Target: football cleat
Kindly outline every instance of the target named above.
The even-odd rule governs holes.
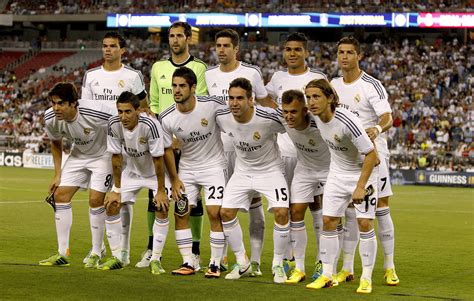
[[[102,270],[118,270],[123,268],[123,264],[122,263],[117,257],[113,256],[108,259],[102,264],[97,267],[97,269]]]
[[[316,280],[318,277],[322,275],[322,261],[320,260],[317,262],[316,262],[314,271],[312,276],[312,280]]]
[[[251,266],[252,265],[248,264],[245,266],[241,266],[240,264],[236,264],[232,267],[234,268],[225,276],[225,279],[230,280],[240,279],[241,277],[248,276],[251,272]]]
[[[295,261],[293,260],[284,259],[283,264],[284,271],[287,276],[289,276],[294,268],[295,268]]]
[[[70,261],[68,257],[57,254],[55,254],[46,259],[40,261],[39,264],[39,265],[44,266],[68,266],[70,265]]]
[[[338,275],[334,274],[332,276],[332,287],[335,287],[339,285],[339,283],[336,278],[337,276]]]
[[[197,272],[201,271],[200,260],[200,255],[194,254],[192,254],[193,260],[194,271],[195,270]]]
[[[353,274],[346,270],[342,270],[338,273],[337,274],[335,279],[338,283],[349,282],[350,282],[354,280],[354,274]]]
[[[285,281],[285,283],[290,284],[296,284],[305,280],[305,273],[300,270],[296,268],[291,272],[291,273],[290,277]]]
[[[145,268],[149,267],[152,254],[152,250],[148,249],[142,253],[142,257],[140,261],[135,265],[135,267],[140,268]]]
[[[208,268],[208,269],[205,274],[205,278],[219,278],[221,273],[220,269],[217,265],[213,264],[211,264]]]
[[[284,269],[283,265],[277,265],[272,268],[273,276],[273,282],[278,284],[285,283],[287,279],[287,276]]]
[[[355,291],[358,293],[364,294],[368,294],[372,292],[372,288],[371,281],[367,279],[361,279],[360,282],[360,284],[357,290]]]
[[[177,269],[172,271],[172,274],[175,275],[193,275],[195,274],[195,270],[194,267],[191,266],[187,263],[185,263],[181,265],[180,268]]]
[[[251,265],[251,271],[249,275],[251,277],[261,277],[263,275],[260,269],[260,264],[258,262],[254,261],[252,261],[250,265]]]
[[[384,278],[386,282],[387,285],[391,286],[395,286],[399,284],[399,279],[394,268],[390,269],[387,269],[385,272]]]
[[[88,259],[87,263],[84,266],[84,268],[88,269],[92,268],[95,269],[99,266],[100,260],[100,259],[99,255],[95,254],[91,254]]]
[[[228,260],[227,256],[223,256],[221,260],[220,266],[220,270],[221,272],[225,272],[228,271],[229,267],[228,264]]]
[[[306,284],[306,288],[315,289],[327,288],[332,287],[332,280],[329,278],[323,275],[321,275],[321,276],[311,283],[307,285]]]
[[[154,260],[150,261],[149,267],[152,274],[157,275],[166,273],[166,272],[162,266],[161,261],[159,260]]]
[[[124,267],[128,266],[130,263],[130,259],[129,252],[126,250],[122,250],[121,253],[121,261]]]
[[[105,258],[106,254],[106,250],[105,245],[102,245],[100,257],[100,259]],[[88,263],[89,258],[92,252],[92,247],[88,252],[88,254],[84,257],[83,262],[84,264]]]

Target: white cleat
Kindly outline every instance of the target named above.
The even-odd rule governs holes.
[[[134,266],[137,268],[148,268],[150,264],[152,254],[152,250],[148,249],[146,251],[142,253],[142,257],[140,261]]]

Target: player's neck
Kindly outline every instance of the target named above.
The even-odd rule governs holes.
[[[180,65],[186,62],[190,57],[191,56],[189,52],[186,51],[181,54],[177,55],[173,53],[172,54],[172,62],[177,65]]]
[[[255,108],[256,107],[250,107],[245,113],[240,116],[234,116],[235,120],[240,123],[245,123],[249,122],[252,118],[254,114]]]
[[[193,94],[187,101],[181,103],[177,103],[177,109],[182,113],[186,113],[190,112],[195,108],[196,104],[196,98]]]
[[[69,123],[73,122],[77,119],[78,113],[78,109],[76,106],[76,110],[75,108],[73,115],[71,113],[71,116],[64,116],[64,121]]]
[[[235,70],[239,67],[240,63],[238,60],[234,60],[228,64],[220,64],[220,71],[225,72],[230,72]]]
[[[109,71],[115,71],[119,70],[122,66],[122,64],[120,60],[116,60],[118,61],[110,62],[104,61],[103,65],[102,65],[104,70]]]
[[[319,117],[322,122],[327,123],[331,121],[332,120],[335,113],[329,107],[328,110],[324,111]]]
[[[344,70],[342,71],[344,84],[345,83],[349,84],[357,80],[361,76],[362,72],[362,70],[358,67],[356,68],[345,71]]]
[[[301,66],[300,66],[292,68],[289,67],[288,69],[288,73],[292,75],[299,75],[305,73],[307,70],[307,66],[305,65]]]
[[[300,126],[295,127],[296,130],[301,131],[306,130],[304,129],[308,128],[310,121],[309,122],[309,117],[307,114],[304,119],[304,120]]]

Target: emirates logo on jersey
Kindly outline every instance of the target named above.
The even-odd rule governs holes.
[[[89,135],[91,133],[92,129],[90,128],[84,128],[83,131],[85,135]]]
[[[118,85],[120,88],[124,88],[125,86],[125,81],[123,80],[119,80]]]
[[[202,118],[201,121],[201,126],[203,127],[207,127],[208,125],[208,120],[207,120],[204,118]]]
[[[357,104],[358,103],[361,101],[361,98],[359,94],[356,94],[355,98],[354,96],[354,100]]]
[[[259,132],[257,130],[255,133],[254,131],[253,138],[256,142],[257,141],[260,140],[261,136]]]
[[[142,144],[146,144],[147,141],[145,137],[140,137],[139,139],[139,143]]]
[[[343,140],[335,134],[334,136],[334,140],[339,143]]]
[[[316,142],[312,139],[309,139],[308,143],[312,146],[316,146]]]

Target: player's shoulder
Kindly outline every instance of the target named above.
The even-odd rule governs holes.
[[[221,108],[217,110],[216,111],[216,117],[220,117],[227,116],[231,115],[231,111],[228,107],[225,107]]]
[[[261,119],[274,121],[278,123],[281,123],[280,119],[279,121],[277,110],[271,108],[259,106],[260,105],[256,105],[255,108],[255,115],[261,118]]]
[[[213,95],[209,95],[205,96],[204,95],[202,96],[196,96],[196,100],[201,103],[217,104],[222,105],[226,105],[226,102]]]
[[[207,68],[205,72],[205,73],[209,75],[210,74],[218,73],[219,69],[219,66],[221,65],[217,65],[208,67]]]
[[[240,62],[241,67],[247,70],[255,72],[257,72],[261,77],[262,75],[261,69],[258,66],[244,62]]]
[[[338,84],[342,84],[343,82],[343,78],[342,76],[338,76],[333,78],[332,79],[330,82],[332,85]]]
[[[83,80],[84,84],[87,80],[89,80],[103,71],[102,66],[98,66],[87,70],[86,71],[84,74]]]
[[[356,137],[360,136],[362,133],[362,131],[359,125],[360,123],[358,117],[348,110],[344,108],[340,107],[337,107],[334,113],[334,118],[340,122],[342,124]]]
[[[109,127],[117,127],[121,125],[120,117],[118,115],[114,115],[109,118],[108,123]]]
[[[172,116],[175,111],[176,113],[176,105],[175,103],[163,111],[159,114],[158,119],[161,123],[162,122],[166,119],[167,120]]]
[[[309,73],[312,74],[313,77],[320,79],[326,79],[326,80],[328,79],[325,73],[320,70],[316,68],[309,68]]]
[[[360,82],[366,86],[375,90],[381,99],[387,98],[385,96],[386,93],[381,81],[370,75],[365,72],[364,71],[362,75],[360,78]]]
[[[190,61],[191,62],[197,67],[200,68],[204,68],[205,71],[207,68],[207,64],[205,62],[198,58],[194,56],[193,55]]]
[[[47,123],[52,122],[54,119],[55,115],[53,109],[51,108],[53,107],[49,108],[45,111],[44,116],[44,121]]]
[[[153,63],[152,68],[154,70],[161,70],[161,68],[164,68],[172,66],[172,63],[167,59],[162,59]]]
[[[100,119],[103,120],[108,120],[113,115],[115,115],[115,110],[102,103],[91,100],[87,100],[81,99],[79,102],[78,110],[82,115]]]
[[[148,116],[144,113],[143,113],[139,115],[138,119],[138,123],[151,133],[153,138],[157,138],[160,137],[159,132],[159,125],[155,119],[149,116]]]
[[[128,72],[133,73],[140,75],[141,75],[141,71],[138,70],[128,65],[124,64],[123,65],[124,70]]]

